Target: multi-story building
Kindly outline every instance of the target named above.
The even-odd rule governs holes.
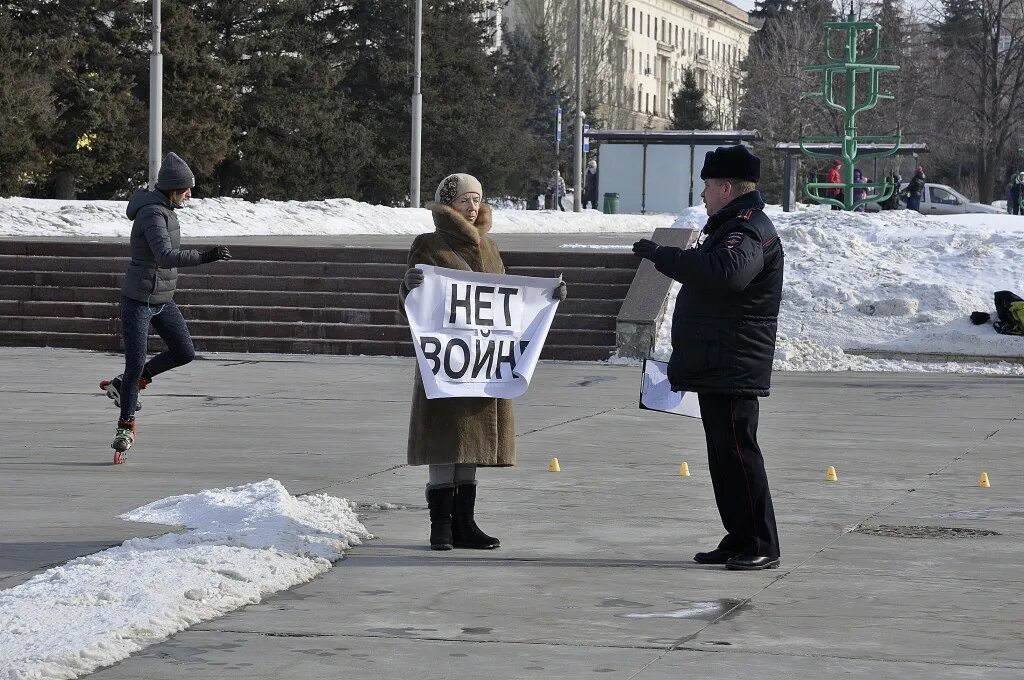
[[[613,127],[640,129],[646,127],[661,129],[670,125],[672,96],[682,82],[685,69],[692,68],[704,94],[710,119],[720,129],[735,128],[740,89],[741,67],[754,28],[747,12],[723,0],[584,0],[584,88],[597,116]],[[575,0],[509,0],[503,14],[507,27],[544,26],[562,66],[563,77],[572,73],[575,44],[571,33],[575,16]]]

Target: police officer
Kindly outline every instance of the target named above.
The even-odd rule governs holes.
[[[708,151],[700,177],[706,182],[702,195],[709,217],[698,246],[689,250],[660,246],[645,238],[633,244],[635,255],[652,261],[659,272],[683,284],[677,298],[672,324],[672,353],[667,372],[673,391],[697,392],[708,446],[709,466],[717,505],[727,534],[716,549],[693,556],[700,564],[724,564],[728,569],[753,570],[779,567],[780,551],[774,512],[761,450],[757,444],[758,398],[769,394],[783,279],[784,258],[779,236],[763,209],[765,205],[755,186],[760,176],[760,160],[742,145]]]

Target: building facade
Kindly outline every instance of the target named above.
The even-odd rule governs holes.
[[[741,66],[754,30],[747,12],[723,0],[584,0],[584,89],[597,117],[610,127],[664,129],[670,125],[672,96],[683,81],[685,69],[693,68],[699,86],[704,92],[709,117],[718,129],[735,129],[742,76]],[[573,74],[575,0],[510,0],[502,14],[507,28],[544,26],[560,60],[563,74]]]

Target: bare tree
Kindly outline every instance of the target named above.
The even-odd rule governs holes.
[[[582,57],[583,107],[589,118],[599,120],[605,126],[611,128],[629,127],[633,116],[632,109],[634,85],[627,63],[628,30],[626,26],[625,3],[608,0],[583,0],[582,35]],[[576,0],[515,0],[509,4],[506,14],[512,24],[530,31],[543,31],[551,45],[562,91],[573,92],[575,88]]]
[[[1001,188],[1003,164],[1008,154],[1015,156],[1014,142],[1021,127],[1019,107],[1024,96],[1024,0],[945,0],[942,7],[942,20],[937,29],[937,45],[941,51],[942,68],[937,73],[961,117],[969,124],[971,136],[966,145],[969,156],[973,161],[981,202],[991,202],[997,183]]]
[[[751,41],[750,50],[743,66],[746,75],[741,96],[739,123],[740,128],[758,130],[762,136],[762,187],[773,200],[781,194],[784,158],[773,150],[778,142],[794,142],[804,135],[841,134],[842,122],[834,112],[821,105],[820,101],[804,98],[802,94],[820,89],[820,80],[802,70],[806,66],[822,61],[823,26],[832,16],[832,7],[822,2],[804,11],[786,12],[768,20]]]

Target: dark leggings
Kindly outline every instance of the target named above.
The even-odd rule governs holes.
[[[139,378],[145,376],[148,381],[159,374],[188,363],[194,359],[195,351],[186,323],[178,307],[172,302],[159,305],[152,305],[122,296],[121,305],[122,335],[125,353],[125,369],[122,376],[121,399],[121,418],[126,419],[134,415],[138,391]],[[147,362],[148,337],[151,324],[169,349],[157,355]]]

